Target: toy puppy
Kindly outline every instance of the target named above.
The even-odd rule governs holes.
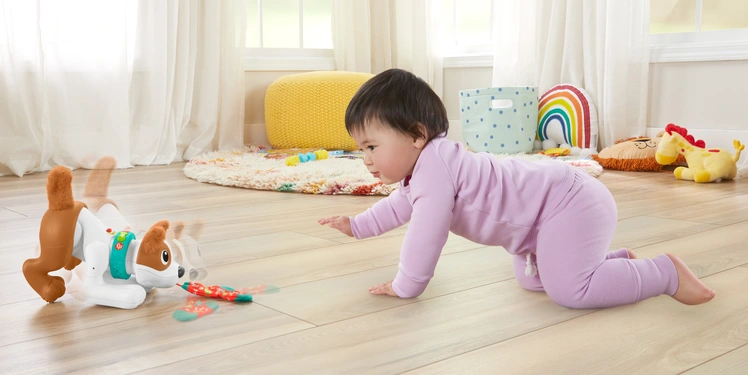
[[[191,281],[198,281],[206,278],[208,272],[202,261],[202,255],[199,242],[199,238],[202,233],[205,223],[201,220],[194,220],[188,228],[183,221],[176,221],[167,235],[167,240],[179,264],[184,267],[185,271],[184,279]]]
[[[157,222],[139,240],[132,232],[124,231],[115,232],[104,224],[99,216],[105,212],[111,216],[119,213],[112,202],[102,202],[96,216],[85,203],[74,200],[72,189],[72,171],[60,165],[49,172],[46,185],[49,207],[42,218],[39,231],[40,257],[26,260],[23,265],[23,273],[30,286],[47,302],[54,302],[65,293],[65,280],[61,277],[48,274],[61,268],[71,270],[84,261],[86,268],[83,285],[87,303],[126,309],[136,308],[144,302],[147,293],[154,288],[169,288],[174,286],[185,271],[173,258],[171,249],[165,240],[169,222],[165,220]],[[110,164],[114,159],[106,159]]]

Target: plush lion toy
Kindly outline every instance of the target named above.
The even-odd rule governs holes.
[[[661,133],[657,137],[653,138],[643,136],[630,138],[617,141],[615,145],[604,149],[598,154],[591,155],[591,158],[599,163],[603,168],[611,170],[632,171],[659,171],[664,167],[656,159],[656,153],[658,145],[661,140]],[[685,164],[685,158],[680,155],[672,164]]]

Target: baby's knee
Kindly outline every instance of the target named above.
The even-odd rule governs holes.
[[[519,285],[523,288],[530,291],[542,292],[544,289],[539,277],[538,276],[532,277],[521,276],[517,276],[516,279]]]
[[[586,304],[581,300],[577,299],[563,298],[556,298],[550,297],[554,302],[559,305],[571,309],[584,309],[593,308]]]
[[[552,290],[546,290],[548,296],[557,304],[564,307],[572,309],[592,309],[597,307],[594,302],[588,298],[585,298],[585,294],[581,292],[577,293],[570,290]]]

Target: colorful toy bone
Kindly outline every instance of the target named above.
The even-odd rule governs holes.
[[[185,283],[177,285],[188,292],[196,295],[214,298],[219,298],[233,302],[252,302],[252,295],[240,293],[232,288],[224,286],[204,286],[203,284],[196,282],[185,282]]]
[[[328,152],[325,149],[319,150],[313,152],[303,153],[298,154],[293,156],[287,157],[285,161],[287,166],[295,166],[300,163],[305,163],[311,161],[319,160],[323,160],[328,158]]]

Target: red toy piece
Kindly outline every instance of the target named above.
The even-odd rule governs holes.
[[[224,286],[205,286],[197,282],[184,282],[186,283],[176,285],[193,294],[213,298],[219,298],[233,302],[252,302],[252,295],[240,293],[232,288]]]

